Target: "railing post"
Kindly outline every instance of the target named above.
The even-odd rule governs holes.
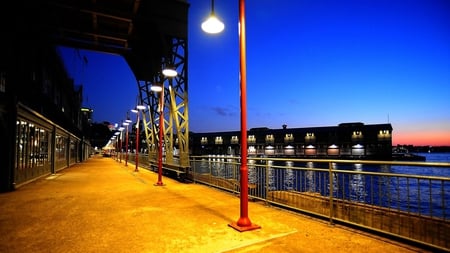
[[[334,190],[333,183],[333,174],[332,169],[333,171],[332,162],[327,163],[329,164],[329,201],[330,206],[329,211],[329,219],[330,225],[333,225],[333,214],[334,210],[333,205],[334,205],[333,200],[333,194]]]
[[[212,160],[211,162],[212,157],[211,159],[212,156],[208,156],[208,167],[209,171],[208,175],[209,179],[208,177],[208,182],[211,183],[212,177]]]
[[[267,160],[265,160],[265,167],[264,165],[265,171],[265,189],[266,193],[265,195],[266,205],[268,205],[269,201],[268,203],[269,191],[269,184],[270,180],[269,175],[269,168]]]
[[[197,160],[196,160],[197,158],[190,156],[189,159],[190,169],[191,167],[192,179],[195,184],[196,182],[196,175],[195,177],[196,170],[196,166]],[[201,163],[201,160],[200,161]]]

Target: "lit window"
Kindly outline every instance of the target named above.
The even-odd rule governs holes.
[[[293,134],[286,134],[284,138],[285,143],[293,142],[294,140]]]
[[[215,144],[223,144],[223,140],[221,136],[217,136],[215,139]]]
[[[267,134],[265,139],[266,143],[274,143],[274,136],[271,134]]]
[[[305,141],[308,142],[313,142],[315,141],[315,137],[314,133],[308,132],[307,134],[306,132]]]

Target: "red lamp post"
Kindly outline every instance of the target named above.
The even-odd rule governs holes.
[[[241,153],[240,176],[240,217],[237,222],[232,222],[229,226],[241,232],[262,228],[260,226],[252,223],[248,216],[248,172],[247,157],[248,153],[247,146],[247,116],[246,93],[246,37],[245,14],[245,0],[239,0],[239,36],[240,58],[240,97],[241,115],[240,119],[241,123]],[[206,23],[210,20],[205,21],[202,25],[203,31],[210,33],[217,33],[222,31],[224,27],[221,23],[215,16],[213,6],[214,1],[212,0],[212,8],[211,17],[215,18],[214,23]],[[212,26],[220,22],[219,26]],[[212,28],[211,31],[207,29]]]
[[[126,148],[125,153],[126,151],[125,160],[125,166],[128,166],[127,161],[128,163],[128,138],[129,140],[128,135],[128,127],[131,122],[132,122],[127,115],[127,118],[123,124],[124,125],[126,126]],[[126,114],[128,115],[128,113]]]
[[[164,124],[164,116],[163,112],[164,106],[164,84],[162,83],[158,85],[154,85],[150,88],[155,92],[160,92],[159,103],[159,112],[160,116],[159,123],[159,146],[158,167],[158,180],[155,186],[163,186],[162,177],[163,154]],[[169,62],[165,62],[165,65],[162,71],[163,75],[168,78],[172,78],[177,76],[177,72],[176,67]]]
[[[120,131],[119,140],[120,140],[119,143],[119,160],[120,164],[122,160],[122,141],[123,141],[122,137],[122,133],[124,129],[123,125],[122,127],[121,125],[118,130]]]
[[[163,145],[164,141],[163,140],[164,136],[163,131],[164,133],[164,117],[163,113],[164,101],[164,87],[163,87],[160,94],[160,113],[159,128],[160,126],[159,135],[159,148],[158,167],[158,180],[156,184],[160,186],[163,185],[162,178],[162,170],[163,150]]]
[[[139,132],[140,114],[140,110],[146,109],[145,108],[145,106],[141,105],[137,105],[136,108],[131,110],[132,112],[137,114],[136,127],[136,148],[135,155],[136,153],[135,160],[135,172],[138,172],[139,154]]]
[[[159,130],[158,159],[158,181],[153,185],[158,186],[162,186],[164,185],[162,181],[162,170],[163,150],[163,142],[164,134],[163,136],[164,128],[164,118],[163,114],[164,100],[164,87],[162,83],[160,87],[156,85],[151,87],[152,90],[160,93],[159,98]]]

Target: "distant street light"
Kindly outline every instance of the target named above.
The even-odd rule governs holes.
[[[159,130],[158,159],[158,180],[156,184],[155,182],[155,186],[162,186],[164,185],[162,181],[162,167],[163,153],[162,155],[163,149],[162,147],[163,143],[164,119],[163,113],[164,101],[164,86],[161,82],[161,84],[151,86],[151,90],[159,93],[159,107],[158,105],[159,113]]]
[[[258,225],[252,224],[248,216],[248,172],[247,157],[248,153],[247,146],[247,104],[246,97],[246,37],[245,14],[245,0],[239,0],[239,35],[240,57],[240,83],[241,127],[241,153],[240,176],[240,217],[237,222],[228,225],[241,232],[262,228]],[[212,27],[208,25],[202,25],[203,30],[208,33],[216,33],[222,31],[224,26],[220,21],[215,23],[216,26]],[[214,0],[212,0],[212,11],[211,16],[215,17],[213,8]]]
[[[119,147],[119,161],[121,164],[122,158],[122,143],[123,139],[122,135],[123,131],[125,128],[122,126],[121,126],[117,129],[120,131],[119,140],[120,138]],[[123,126],[123,123],[122,124]]]
[[[126,146],[125,150],[126,154],[125,162],[125,166],[128,166],[127,162],[128,162],[128,133],[129,132],[128,129],[129,124],[132,122],[129,117],[128,112],[127,113],[127,118],[123,124],[125,127],[126,125]]]
[[[159,148],[158,161],[158,180],[155,186],[163,186],[162,177],[163,156],[164,122],[164,110],[163,112],[164,106],[164,82],[159,84],[155,84],[151,86],[151,90],[159,93],[159,116],[160,114],[159,123],[159,143],[158,150]],[[176,77],[177,75],[176,67],[172,65],[166,64],[162,72],[164,76],[171,78]]]
[[[145,106],[141,105],[136,105],[136,108],[135,108],[131,110],[132,112],[137,114],[136,127],[136,148],[135,155],[136,153],[135,160],[135,172],[136,172],[140,171],[138,169],[139,151],[139,131],[140,115],[140,111],[145,109]]]
[[[116,148],[115,150],[116,155],[116,159],[117,161],[119,160],[120,148],[120,136],[121,132],[120,131],[116,131],[113,136],[115,141],[116,141],[116,146],[115,144]]]
[[[169,77],[174,77],[178,75],[176,74],[178,74],[176,70],[172,65],[168,64],[167,63],[165,67],[162,71],[163,75]]]

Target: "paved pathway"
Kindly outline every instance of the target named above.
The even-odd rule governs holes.
[[[127,166],[112,159],[97,156],[63,170],[54,175],[37,180],[20,188],[13,192],[0,194],[0,252],[65,252],[109,252],[263,252],[363,252],[367,253],[392,252],[426,252],[414,247],[339,226],[330,226],[326,222],[265,205],[259,202],[249,202],[249,216],[252,222],[261,225],[261,229],[239,233],[227,225],[238,219],[240,201],[237,196],[199,184],[186,184],[164,177],[165,186],[154,186],[157,180],[157,174],[144,169],[134,173],[134,165]]]

